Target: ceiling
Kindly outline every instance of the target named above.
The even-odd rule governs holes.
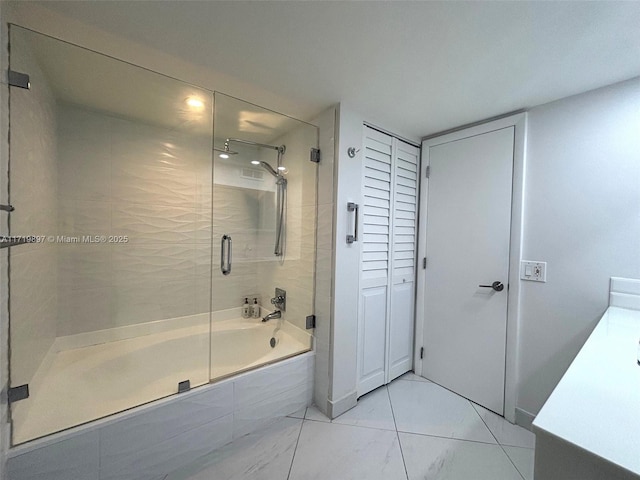
[[[266,144],[290,131],[303,127],[304,123],[286,116],[220,93],[215,93],[215,123],[212,113],[214,93],[183,82],[24,28],[15,27],[11,29],[11,65],[19,71],[30,71],[29,63],[32,58],[36,60],[56,100],[119,117],[130,119],[192,135],[216,136],[216,147],[224,149],[225,138],[238,138]],[[188,101],[194,99],[202,103],[191,107]]]
[[[52,1],[38,2],[44,8],[193,63],[256,85],[269,92],[291,100],[301,107],[294,113],[309,117],[335,102],[345,102],[363,114],[368,120],[407,136],[416,138],[518,109],[530,107],[640,75],[640,2],[451,2],[388,2],[160,1]]]

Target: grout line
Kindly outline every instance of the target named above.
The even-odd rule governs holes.
[[[406,378],[402,378],[398,377],[400,378],[394,379],[392,383],[396,381],[406,381],[422,383],[434,383],[429,380],[425,379],[421,380],[418,380]]]
[[[289,470],[287,476],[287,480],[289,480],[291,473],[296,454],[302,430],[305,421],[304,417],[302,420],[301,418],[300,430],[297,437],[296,442],[293,453]],[[306,412],[309,407],[308,406],[306,410],[305,408],[305,415],[306,417]]]
[[[404,468],[406,477],[408,479],[408,473],[401,442],[398,431],[396,422],[395,415],[388,386],[385,386],[387,393],[391,410],[395,428],[396,433],[396,437],[397,437]]]
[[[498,443],[492,443],[475,440],[465,439],[454,437],[445,436],[437,435],[433,434],[419,433],[409,431],[397,430],[401,433],[419,436],[423,436],[442,439],[458,441],[472,443],[487,445],[496,446],[501,445]]]
[[[469,402],[473,409],[480,418],[480,419],[495,439],[498,445],[501,449],[509,461],[513,466],[522,479],[525,480],[524,475],[520,471],[506,451],[503,446],[493,432],[489,427],[480,413],[475,407],[473,402],[469,401]]]
[[[335,423],[332,421],[328,421],[320,420],[309,418],[304,418],[304,420],[313,422],[320,423],[328,424]],[[374,428],[372,427],[362,427],[365,428]]]

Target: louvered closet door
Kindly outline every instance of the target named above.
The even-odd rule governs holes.
[[[417,214],[418,196],[419,149],[394,138],[393,189],[392,216],[392,231],[390,312],[388,324],[388,348],[387,383],[411,369],[413,364],[414,321],[416,263]]]
[[[389,281],[392,189],[392,138],[365,126],[363,148],[364,152],[362,214],[362,241],[359,308],[358,317],[358,397],[386,383],[386,344],[388,305],[388,285]]]
[[[362,244],[358,331],[359,344],[358,355],[358,397],[388,382],[412,368],[414,322],[417,207],[419,149],[365,126],[364,148],[362,215]]]

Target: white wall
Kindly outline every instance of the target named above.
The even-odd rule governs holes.
[[[640,78],[632,80],[530,109],[528,123],[523,259],[548,261],[547,283],[521,282],[520,353],[518,408],[533,415],[538,412],[608,305],[609,276],[640,278]]]
[[[333,301],[334,301],[331,337],[330,370],[330,402],[329,417],[334,418],[355,405],[357,397],[356,391],[357,369],[357,305],[359,278],[359,244],[346,244],[346,235],[351,232],[350,221],[352,214],[348,214],[346,207],[348,202],[360,203],[361,193],[361,153],[354,158],[348,158],[347,148],[352,147],[362,150],[362,117],[346,105],[341,104],[338,109],[336,161],[337,162],[335,183],[336,197],[334,218],[335,224],[335,260]]]

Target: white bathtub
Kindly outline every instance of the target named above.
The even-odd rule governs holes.
[[[301,335],[290,324],[283,322],[282,328],[277,331],[278,320],[263,322],[259,319],[238,319],[213,323],[211,329],[211,379],[213,380],[253,368],[301,353],[311,349],[311,337]],[[271,338],[276,338],[276,345],[271,347]]]
[[[98,419],[175,394],[181,381],[190,380],[192,388],[311,350],[311,335],[286,322],[282,322],[282,329],[275,334],[278,342],[274,349],[269,344],[279,320],[264,322],[259,319],[228,318],[240,313],[234,310],[215,313],[210,323],[208,313],[58,338],[30,385],[30,397],[15,404],[13,408],[13,445],[18,444]]]
[[[15,424],[14,445],[8,452],[8,480],[26,480],[43,477],[48,480],[129,479],[162,479],[168,472],[187,464],[235,439],[260,428],[283,416],[294,414],[312,403],[315,354],[310,350],[312,336],[286,322],[278,333],[279,341],[274,349],[269,343],[278,322],[237,318],[237,310],[213,313],[213,321],[205,314],[58,338],[41,369],[31,383],[31,396],[13,406]],[[177,382],[187,378],[200,387],[176,396]],[[214,346],[209,359],[209,341]],[[245,373],[235,374],[236,367]]]
[[[173,395],[108,417],[11,448],[8,453],[8,480],[30,480],[43,477],[49,480],[94,480],[98,478],[113,480],[151,480],[162,479],[169,473],[193,462],[235,439],[259,429],[284,416],[294,414],[299,418],[312,401],[314,362],[313,351],[214,382],[179,395]],[[74,397],[69,395],[66,403],[73,403]]]

